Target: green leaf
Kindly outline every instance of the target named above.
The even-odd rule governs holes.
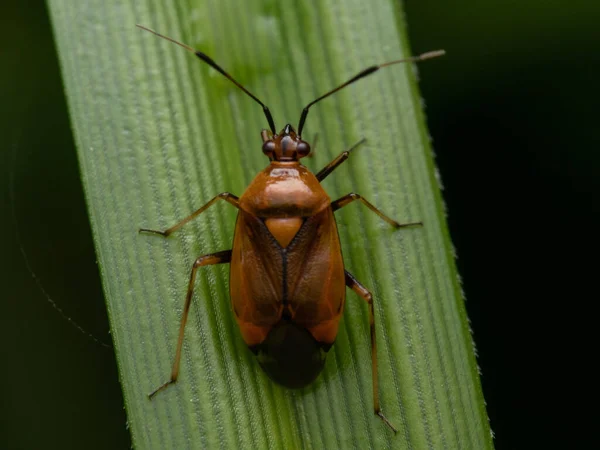
[[[138,22],[205,51],[269,106],[279,127],[297,121],[304,105],[369,65],[408,56],[404,19],[398,3],[390,0],[333,2],[280,2],[263,0],[194,2],[184,5],[173,0],[122,2],[114,0],[79,2],[49,0],[110,318],[134,445],[139,448],[492,448],[492,444],[474,354],[415,79],[413,65],[388,67],[313,107],[303,137],[320,136],[315,158],[307,162],[314,172],[364,136],[368,142],[323,183],[332,198],[357,191],[399,222],[424,221],[424,227],[395,231],[358,203],[336,212],[346,268],[374,293],[377,332],[380,397],[383,411],[399,430],[396,436],[373,414],[370,346],[367,303],[348,291],[344,320],[322,376],[310,387],[294,392],[275,385],[263,373],[241,338],[229,305],[227,266],[200,269],[186,333],[179,382],[149,401],[147,394],[169,377],[191,264],[197,256],[230,248],[236,211],[227,204],[215,206],[168,239],[137,234],[138,227],[167,228],[192,212],[222,190],[240,195],[253,176],[268,163],[260,151],[259,131],[267,126],[261,108],[223,77],[180,48],[135,27]],[[426,63],[444,68],[443,59]]]

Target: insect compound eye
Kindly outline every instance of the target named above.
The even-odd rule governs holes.
[[[271,140],[269,140],[263,143],[262,149],[263,153],[268,156],[271,157],[275,151],[275,143]]]
[[[297,143],[296,150],[299,158],[307,156],[310,152],[310,147],[308,143],[304,141],[300,141]]]

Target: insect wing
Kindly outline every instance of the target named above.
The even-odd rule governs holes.
[[[265,225],[259,218],[240,210],[236,224],[232,253],[230,273],[230,290],[233,309],[245,341],[250,346],[258,344],[262,342],[271,328],[280,318],[283,305],[283,288],[284,264],[281,249]]]
[[[330,207],[307,219],[287,249],[286,273],[287,289],[287,299],[293,320],[307,328],[318,342],[333,343],[337,334],[339,320],[341,316],[345,299],[345,281],[344,268],[337,227]]]

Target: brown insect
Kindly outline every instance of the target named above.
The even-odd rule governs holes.
[[[187,217],[164,231],[145,229],[139,231],[168,236],[202,213],[219,200],[224,200],[238,209],[232,249],[200,256],[192,266],[180,327],[175,358],[169,380],[149,394],[150,398],[177,381],[184,333],[198,268],[210,265],[230,263],[230,294],[233,311],[244,341],[256,356],[261,367],[274,382],[290,388],[300,388],[312,383],[323,369],[327,353],[335,341],[345,302],[345,288],[349,287],[368,303],[372,355],[373,411],[396,433],[394,428],[382,412],[379,405],[375,329],[372,294],[344,268],[334,212],[357,200],[395,228],[423,225],[419,222],[399,224],[358,194],[351,193],[332,202],[320,183],[350,156],[351,151],[364,141],[343,152],[315,175],[298,161],[311,153],[310,145],[300,137],[311,106],[348,85],[386,66],[403,62],[420,61],[442,55],[443,51],[428,52],[419,56],[369,67],[339,86],[308,104],[302,111],[297,133],[289,123],[278,134],[269,108],[205,54],[170,38],[139,25],[143,29],[185,48],[222,74],[263,107],[270,129],[261,131],[263,153],[269,158],[270,164],[256,176],[240,198],[224,191]]]

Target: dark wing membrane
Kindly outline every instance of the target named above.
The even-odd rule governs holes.
[[[287,298],[290,312],[294,321],[310,330],[314,337],[321,342],[333,342],[337,333],[337,325],[342,312],[345,298],[345,279],[343,262],[336,223],[330,207],[316,215],[307,219],[287,249]]]
[[[258,218],[240,210],[237,219],[233,244],[230,274],[230,290],[232,305],[240,327],[244,324],[260,327],[268,327],[264,331],[279,320],[282,308],[283,292],[283,257],[280,248],[262,221]]]

